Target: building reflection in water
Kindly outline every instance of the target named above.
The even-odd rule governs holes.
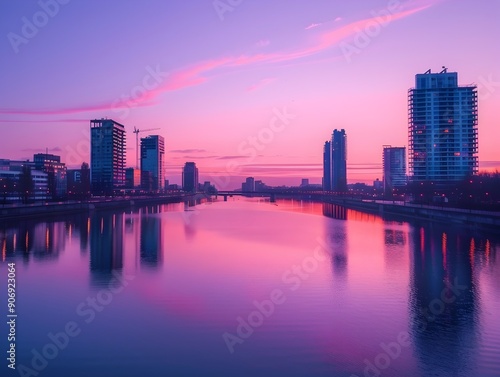
[[[123,213],[96,212],[91,216],[90,223],[90,267],[92,283],[98,286],[109,283],[113,276],[113,270],[121,270],[123,267],[123,247],[124,225],[124,217]]]
[[[186,239],[191,240],[196,236],[196,227],[194,224],[196,218],[197,212],[196,206],[202,203],[201,199],[191,199],[184,202],[184,212],[180,213],[183,219],[184,227],[184,231]]]
[[[47,222],[21,221],[21,222],[10,224],[10,227],[0,229],[0,245],[2,253],[1,260],[4,261],[8,258],[21,258],[27,263],[31,260],[41,261],[50,260],[56,260],[61,252],[65,248],[67,238],[65,222]]]
[[[410,281],[411,286],[409,302],[410,320],[410,331],[418,361],[425,375],[467,375],[473,356],[464,351],[464,344],[469,345],[468,349],[475,349],[477,340],[477,324],[481,302],[477,296],[478,289],[474,271],[475,240],[472,236],[454,229],[448,232],[436,224],[410,226],[410,264],[411,268]]]
[[[163,252],[162,231],[162,220],[160,215],[162,211],[161,206],[154,206],[152,207],[146,207],[140,219],[140,259],[142,267],[156,267],[161,265]]]
[[[344,207],[333,204],[327,203],[323,203],[323,215],[332,218],[342,220],[347,220],[347,214],[348,210]]]
[[[384,229],[384,259],[386,272],[392,279],[399,279],[402,277],[407,275],[408,271],[408,237],[409,227],[407,223],[402,224],[397,222],[386,222]]]
[[[347,241],[347,231],[346,227],[349,210],[343,207],[327,203],[323,203],[323,215],[336,220],[341,220],[343,221],[326,222],[325,236],[331,253],[333,273],[335,278],[337,278],[340,282],[344,282],[347,278],[347,271],[348,261],[347,252],[348,248]]]
[[[135,230],[135,227],[137,219],[141,214],[143,209],[139,208],[131,208],[133,209],[129,210],[125,219],[125,233],[128,234],[134,234]]]
[[[386,246],[391,246],[406,245],[407,241],[407,235],[405,231],[396,229],[384,229],[384,242]]]
[[[81,253],[87,252],[89,245],[90,223],[90,217],[88,213],[83,213],[75,216],[74,229],[73,233],[77,238],[79,235],[80,243],[80,249]]]

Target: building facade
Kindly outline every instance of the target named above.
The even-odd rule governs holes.
[[[141,187],[141,171],[142,170],[131,167],[125,169],[126,188],[129,189],[137,189]]]
[[[65,197],[67,194],[67,169],[65,164],[60,161],[60,156],[49,154],[39,153],[34,155],[33,159],[34,165],[36,170],[45,172],[48,176],[49,192],[52,197]]]
[[[182,174],[182,189],[187,192],[196,192],[198,189],[198,169],[194,162],[186,162]]]
[[[247,177],[245,181],[245,182],[242,183],[242,191],[245,192],[255,192],[255,181],[254,177]]]
[[[116,190],[125,188],[125,126],[110,119],[101,119],[99,120],[91,120],[90,124],[91,140],[91,179],[92,193],[96,195],[111,194]]]
[[[347,192],[347,141],[345,129],[337,130],[336,128],[333,132],[331,141],[325,142],[323,156],[323,189],[326,191],[343,192]]]
[[[165,151],[164,138],[158,135],[151,135],[141,139],[141,153],[140,158],[141,174],[143,174],[145,180],[143,188],[148,190],[157,191],[164,188],[164,155]]]
[[[385,194],[391,194],[394,188],[403,187],[406,185],[406,147],[394,147],[385,145],[387,146],[383,146],[383,186]]]
[[[440,73],[432,73],[430,69],[425,74],[417,74],[415,78],[415,87],[409,90],[408,102],[409,106],[409,157],[410,179],[414,181],[430,181],[440,184],[444,184],[456,182],[477,173],[478,169],[477,155],[478,151],[477,138],[477,86],[459,86],[457,72],[448,72],[445,67]]]
[[[25,196],[23,192],[25,190],[29,190],[29,195],[27,195],[26,199],[35,201],[40,200],[50,200],[48,180],[48,174],[40,170],[36,170],[34,162],[2,159],[0,162],[0,189],[2,200],[9,201],[21,201]],[[28,170],[31,178],[29,183],[23,180],[23,174]]]
[[[89,198],[91,193],[90,172],[90,168],[88,163],[83,162],[80,169],[67,169],[67,175],[68,197],[74,198],[85,199]]]
[[[332,189],[331,172],[331,143],[330,141],[326,141],[324,145],[323,156],[323,190],[326,191],[331,191]]]

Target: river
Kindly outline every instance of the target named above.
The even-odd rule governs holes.
[[[7,313],[7,263],[15,263],[16,273],[16,375],[49,377],[154,376],[251,376],[328,377],[395,376],[399,377],[462,376],[500,376],[500,235],[443,224],[386,221],[379,217],[326,204],[289,200],[270,201],[235,197],[226,202],[182,203],[111,212],[97,212],[45,220],[11,222],[0,226],[2,312]],[[8,328],[2,325],[2,354],[9,350],[6,338]]]

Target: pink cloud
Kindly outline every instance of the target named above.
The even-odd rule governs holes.
[[[305,30],[309,30],[320,26],[323,24],[321,23],[313,23],[311,24],[305,28]]]
[[[18,114],[51,115],[71,114],[104,110],[150,106],[156,104],[155,100],[161,93],[175,91],[205,83],[221,69],[236,68],[267,63],[266,64],[292,61],[311,56],[327,50],[337,45],[347,38],[354,35],[369,25],[381,22],[376,16],[350,23],[341,27],[322,33],[315,44],[287,52],[269,53],[262,53],[251,55],[242,55],[235,57],[224,57],[200,62],[172,73],[167,77],[165,81],[156,88],[145,92],[141,96],[131,102],[130,99],[121,99],[110,102],[92,105],[75,107],[41,110],[17,109],[0,109],[0,114]],[[386,21],[386,23],[401,19],[422,11],[442,0],[426,0],[424,5],[393,13]],[[255,90],[257,86],[249,88]]]
[[[246,91],[249,92],[255,91],[260,89],[268,85],[277,79],[275,78],[267,78],[261,80],[257,83],[249,87]]]
[[[263,47],[269,46],[271,42],[268,40],[261,40],[256,43],[256,47],[262,48]]]
[[[14,120],[0,119],[0,123],[88,123],[89,119],[88,118],[82,119],[72,119],[66,118],[68,119],[60,119],[38,120],[28,120],[24,119]]]

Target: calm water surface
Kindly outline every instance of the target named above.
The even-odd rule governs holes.
[[[318,203],[279,200],[276,204],[254,199],[235,198],[227,202],[204,203],[194,206],[179,204],[143,208],[139,210],[72,216],[52,221],[12,223],[0,226],[1,279],[6,281],[8,261],[17,263],[17,365],[33,369],[42,377],[117,376],[346,376],[482,376],[500,376],[500,286],[499,235],[428,223],[404,223],[385,221],[378,217]],[[60,349],[50,336],[63,332],[69,322],[74,337],[59,336]],[[3,281],[0,298],[6,314],[6,289]],[[2,374],[13,375],[3,357]],[[1,335],[2,353],[6,354],[6,336]],[[37,352],[53,357],[44,363]],[[4,323],[2,333],[9,331]]]

